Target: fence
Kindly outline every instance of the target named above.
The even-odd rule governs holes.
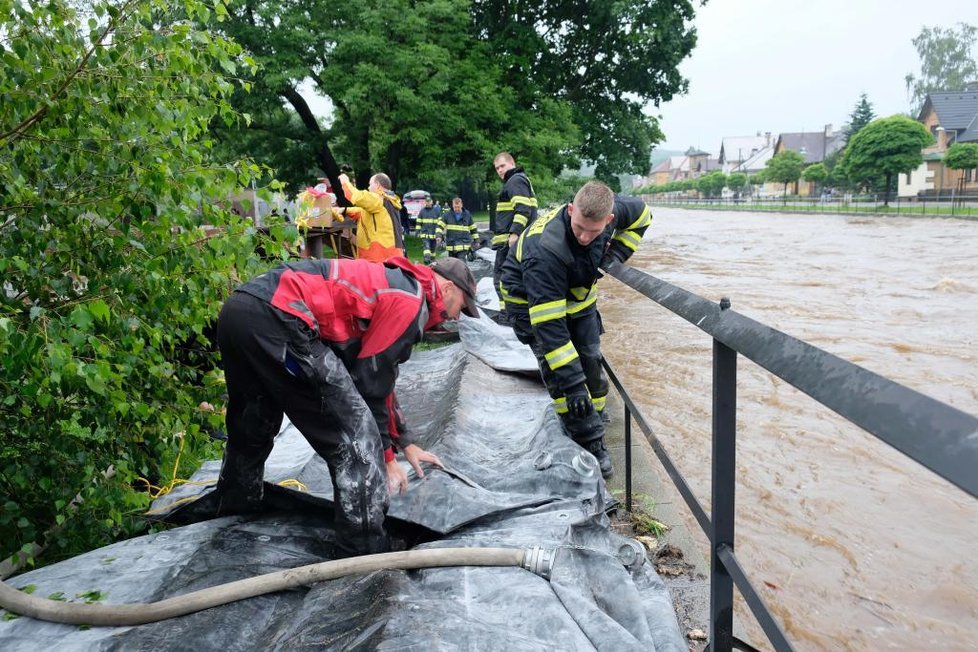
[[[610,275],[694,325],[713,338],[713,382],[711,515],[706,513],[607,361],[604,366],[625,403],[626,507],[632,509],[631,428],[634,419],[709,540],[711,549],[710,644],[712,650],[727,651],[742,643],[733,637],[733,587],[737,588],[776,650],[794,649],[750,581],[735,554],[736,367],[739,353],[978,499],[978,419],[731,310],[729,299],[722,299],[719,305],[640,271],[617,263],[607,269]]]
[[[645,201],[654,205],[718,210],[820,213],[856,213],[918,215],[957,217],[978,217],[978,196],[970,195],[957,196],[949,193],[910,198],[893,195],[830,195],[812,197],[802,196],[733,197],[712,199],[682,196],[675,193],[666,193],[641,196]]]

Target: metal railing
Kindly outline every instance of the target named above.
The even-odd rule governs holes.
[[[606,271],[618,280],[701,329],[713,338],[713,380],[711,516],[707,514],[607,361],[603,364],[625,405],[626,508],[632,508],[631,423],[636,422],[711,544],[710,616],[710,649],[728,652],[734,648],[733,623],[733,589],[735,585],[776,650],[794,649],[749,579],[735,554],[736,407],[737,355],[744,356],[978,499],[978,418],[961,411],[731,310],[729,299],[722,299],[719,305],[638,270],[614,262]]]
[[[790,195],[786,197],[769,195],[764,197],[750,196],[711,198],[687,196],[677,193],[646,194],[640,195],[646,202],[652,205],[700,209],[764,212],[785,212],[847,214],[874,214],[952,217],[978,217],[978,195],[956,195],[949,192],[917,197],[901,197],[893,193],[887,196],[880,194],[858,195],[804,196]]]

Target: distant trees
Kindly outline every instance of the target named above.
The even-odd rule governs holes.
[[[722,190],[727,185],[727,177],[722,171],[717,170],[699,177],[696,181],[696,189],[700,191],[705,197],[714,197],[720,195]]]
[[[805,168],[802,173],[802,178],[807,182],[816,184],[816,186],[822,186],[829,176],[829,171],[824,163],[816,163]]]
[[[967,82],[978,80],[978,61],[973,53],[978,33],[978,27],[961,22],[956,28],[924,27],[916,38],[912,41],[920,57],[920,71],[918,75],[910,73],[904,77],[914,116],[919,112],[928,93],[941,90],[962,90]]]
[[[871,104],[868,100],[866,93],[862,93],[849,119],[849,124],[846,130],[846,137],[847,143],[857,133],[868,124],[876,117]]]
[[[864,187],[884,178],[887,191],[884,204],[888,203],[888,197],[895,175],[910,172],[921,164],[923,160],[921,149],[933,143],[933,137],[921,123],[902,115],[874,120],[857,134],[847,146],[839,165],[843,174],[853,183]]]
[[[978,169],[978,143],[955,143],[946,151],[943,161],[945,166],[951,169],[964,170]],[[963,187],[964,179],[963,174],[959,182],[959,187]]]
[[[787,188],[788,184],[797,182],[801,176],[802,169],[805,162],[804,158],[800,153],[790,150],[785,150],[766,161],[765,177],[767,181],[778,183],[782,183],[784,187],[783,197],[786,203]]]
[[[727,176],[727,187],[734,192],[739,192],[745,189],[748,177],[745,173],[739,172],[734,172]]]
[[[949,147],[944,156],[944,163],[946,167],[954,169],[969,169],[978,168],[978,143],[955,143]]]

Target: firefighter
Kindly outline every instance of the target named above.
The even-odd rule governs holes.
[[[463,208],[462,198],[456,197],[452,200],[452,209],[442,214],[438,221],[444,235],[445,249],[452,258],[464,258],[477,247],[478,239],[478,233],[477,228],[469,211]]]
[[[305,260],[287,263],[239,286],[221,309],[217,328],[228,392],[226,423],[228,438],[217,488],[217,515],[254,511],[263,498],[263,468],[285,414],[327,464],[334,488],[336,556],[383,552],[390,546],[383,524],[390,492],[407,490],[407,477],[394,456],[398,448],[420,477],[422,461],[441,466],[438,457],[413,444],[405,430],[393,391],[400,363],[407,360],[423,332],[462,312],[477,317],[475,281],[464,262],[446,259],[429,268],[396,256],[383,265],[362,260]]]
[[[435,208],[430,197],[425,198],[425,205],[418,213],[417,221],[420,237],[422,238],[424,262],[428,265],[437,253],[437,249],[443,234],[442,227],[439,219],[440,211]]]
[[[510,249],[515,243],[518,237],[537,216],[537,202],[530,180],[522,167],[517,167],[513,156],[507,152],[500,152],[494,159],[494,168],[503,182],[503,186],[498,196],[491,245],[496,252],[493,274],[494,286],[500,297],[501,308],[506,309],[500,291],[500,280],[501,270]]]
[[[599,268],[611,261],[625,262],[636,249],[651,221],[649,208],[639,198],[614,195],[608,186],[591,180],[578,191],[572,203],[536,220],[519,238],[503,265],[501,291],[517,338],[533,350],[556,411],[568,436],[594,455],[605,478],[612,476],[613,467],[604,442],[604,428],[601,416],[608,391],[608,382],[601,365],[600,338],[602,327],[596,303]]]
[[[383,262],[392,257],[404,255],[404,243],[400,220],[401,199],[393,192],[390,178],[385,173],[377,173],[370,178],[367,190],[358,190],[350,181],[346,174],[341,174],[339,178],[344,194],[351,203],[360,210],[340,209],[343,215],[357,221],[357,229],[356,244],[358,257],[372,262]]]

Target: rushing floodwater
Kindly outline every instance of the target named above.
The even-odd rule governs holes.
[[[799,649],[975,650],[978,642],[978,502],[744,358],[738,363],[737,551],[752,580]],[[732,309],[972,414],[978,415],[978,221],[851,216],[754,214],[656,209],[652,227],[631,265],[711,300],[730,296]],[[604,281],[601,305],[606,327],[603,349],[648,419],[702,503],[708,508],[710,495],[711,340],[697,328],[612,279]]]

